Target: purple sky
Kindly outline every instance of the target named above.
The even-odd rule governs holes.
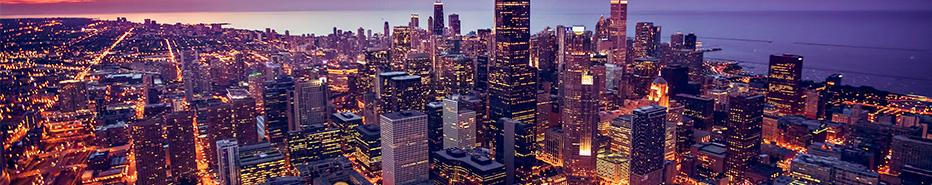
[[[433,0],[2,0],[0,4],[0,14],[5,15],[40,14],[85,14],[108,13],[146,12],[230,11],[297,11],[320,10],[428,10]],[[873,0],[630,0],[631,11],[751,11],[774,10],[892,10],[896,11],[909,10],[932,11],[932,0],[887,0],[883,1]],[[605,10],[609,0],[531,0],[535,11],[585,12],[595,10]],[[477,10],[491,10],[493,0],[446,0],[447,9],[460,11]]]

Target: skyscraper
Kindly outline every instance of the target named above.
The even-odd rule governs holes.
[[[318,79],[312,79],[307,77],[303,77],[296,80],[294,95],[294,117],[296,128],[288,128],[291,130],[299,130],[310,125],[318,124],[322,124],[326,122],[328,113],[328,88],[326,79],[322,78]]]
[[[371,179],[377,179],[381,178],[381,164],[382,160],[381,135],[380,125],[378,124],[361,125],[355,129],[355,144],[353,156],[357,163],[360,167],[362,174]]]
[[[661,29],[659,26],[655,26],[652,22],[638,22],[636,26],[636,36],[632,52],[635,52],[631,55],[636,58],[645,57],[659,57],[660,47],[660,39]]]
[[[613,63],[617,65],[626,64],[627,46],[626,28],[627,24],[627,0],[611,0],[610,3],[611,25],[613,28],[611,32],[612,38],[614,41],[615,46],[615,50],[613,53]]]
[[[434,35],[443,35],[445,26],[444,16],[443,3],[439,0],[437,0],[433,5],[434,10],[433,13],[434,13],[433,17],[434,19],[432,27],[433,29],[432,31]]]
[[[476,112],[468,109],[461,109],[458,105],[460,95],[453,95],[448,97],[443,100],[443,148],[446,149],[451,148],[470,149],[476,147]]]
[[[632,122],[631,165],[630,165],[632,184],[660,184],[662,181],[664,162],[665,125],[667,117],[667,108],[655,104],[650,106],[642,107],[634,110]]]
[[[496,145],[496,160],[501,162],[505,165],[506,169],[506,184],[521,184],[530,181],[533,168],[538,162],[534,150],[536,144],[534,139],[535,133],[531,125],[518,121],[507,118],[502,118],[494,122],[503,129],[503,133],[496,140],[502,141],[501,144]]]
[[[281,76],[274,80],[266,82],[264,94],[264,100],[265,116],[267,131],[267,135],[271,143],[280,144],[284,144],[284,141],[290,128],[294,128],[293,101],[292,102],[295,82],[291,77]]]
[[[461,23],[460,19],[459,14],[450,14],[449,17],[449,24],[451,35],[460,35],[461,33]]]
[[[150,120],[133,125],[132,129],[133,153],[135,156],[137,179],[137,183],[142,184],[165,184],[169,183],[168,174],[169,168],[165,158],[166,153],[163,147],[164,143],[163,134],[164,130],[160,120]]]
[[[406,111],[392,112],[381,115],[380,124],[381,122],[382,154],[382,164],[383,176],[382,183],[388,185],[402,185],[423,183],[427,183],[429,166],[428,162],[427,115],[417,111]]]
[[[415,13],[412,13],[410,16],[410,20],[408,26],[409,27],[413,29],[419,28],[419,14]]]
[[[767,93],[767,103],[773,106],[776,112],[781,115],[789,114],[791,115],[801,113],[803,100],[800,82],[802,77],[803,57],[798,55],[785,54],[783,55],[771,55],[770,57],[768,77],[769,81],[769,85]]]
[[[490,158],[488,154],[484,154],[468,149],[450,148],[442,151],[438,151],[431,154],[438,156],[431,161],[437,165],[437,169],[430,172],[435,175],[434,184],[455,184],[486,185],[505,185],[505,180],[506,170],[503,164],[495,161]]]
[[[176,180],[183,179],[192,179],[196,178],[197,169],[196,162],[196,150],[197,146],[195,142],[195,121],[193,112],[183,111],[185,112],[174,112],[166,114],[162,119],[165,127],[166,136],[168,137],[165,144],[168,146],[169,160],[171,176]]]
[[[327,128],[322,124],[312,124],[301,130],[290,131],[287,141],[287,146],[290,163],[293,165],[309,165],[313,163],[311,162],[333,158],[341,155],[341,144],[343,141],[342,131],[334,128]]]
[[[529,65],[530,13],[530,0],[495,0],[494,28],[495,56],[490,68],[489,80],[490,88],[489,103],[491,120],[496,120],[492,130],[496,135],[494,143],[496,160],[504,162],[506,166],[525,165],[533,165],[534,162],[514,164],[515,161],[506,161],[499,158],[503,156],[498,149],[512,148],[516,146],[505,146],[504,138],[511,138],[516,136],[505,136],[504,122],[499,121],[503,118],[511,119],[527,125],[531,131],[536,124],[536,70]],[[529,178],[530,169],[523,166],[509,172],[508,177],[516,177],[520,180]],[[515,155],[521,154],[525,158],[523,151],[518,151]],[[533,148],[527,155],[533,156]],[[531,146],[518,146],[519,147],[533,147]],[[537,139],[531,139],[532,143]]]
[[[393,32],[391,42],[391,66],[392,70],[399,71],[405,71],[405,60],[407,57],[409,50],[410,52],[412,47],[414,36],[414,28],[407,26],[395,26]]]
[[[218,178],[221,185],[236,185],[240,184],[239,164],[239,148],[237,140],[221,140],[216,142],[217,152],[216,154],[218,161],[216,169],[218,173]]]
[[[288,176],[292,175],[292,168],[286,160],[285,156],[274,146],[269,143],[262,143],[254,145],[246,145],[239,148],[239,154],[240,183],[243,185],[254,185],[261,184],[274,177]]]
[[[740,183],[749,180],[744,174],[751,162],[759,153],[762,133],[761,126],[763,119],[764,96],[760,95],[747,93],[735,93],[729,97],[728,118],[726,123],[725,138],[727,153],[725,160],[725,175],[732,178],[732,183]]]
[[[562,119],[564,136],[563,156],[564,166],[572,183],[592,183],[596,176],[596,154],[599,145],[596,140],[599,118],[599,107],[601,80],[599,75],[594,75],[595,71],[591,69],[590,58],[591,39],[590,38],[591,32],[585,31],[585,27],[575,26],[572,34],[568,36],[565,51],[565,60],[564,69],[561,73],[562,107]]]
[[[396,76],[387,81],[389,86],[381,90],[382,95],[380,96],[381,103],[380,113],[394,112],[406,110],[423,110],[427,102],[427,93],[429,92],[422,83],[420,76],[404,75],[406,76]]]

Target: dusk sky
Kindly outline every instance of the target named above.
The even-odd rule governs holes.
[[[429,4],[434,0],[159,0],[155,1],[149,0],[1,0],[0,5],[0,14],[7,15],[38,14],[84,14],[107,13],[163,12],[222,11],[301,11],[324,10],[423,10],[430,9]],[[932,0],[888,0],[884,1],[870,0],[630,0],[632,12],[643,11],[756,11],[779,10],[891,10],[895,11],[910,10],[932,11]],[[576,11],[607,10],[608,0],[535,0],[532,7],[538,11]],[[446,0],[448,9],[464,11],[469,10],[492,10],[492,0]]]

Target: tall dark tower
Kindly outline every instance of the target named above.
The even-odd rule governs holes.
[[[761,125],[763,121],[763,113],[764,97],[761,95],[746,93],[739,93],[730,96],[728,102],[729,104],[728,117],[726,124],[725,138],[727,150],[724,169],[726,175],[732,177],[732,184],[741,183],[748,179],[744,174],[747,170],[750,162],[759,154],[761,139]]]
[[[443,3],[439,0],[437,0],[434,4],[434,12],[433,19],[434,17],[433,25],[433,29],[432,31],[434,35],[442,35],[444,34],[444,30],[445,24],[444,20]]]
[[[295,82],[291,77],[285,76],[279,76],[274,80],[266,82],[264,94],[265,124],[268,132],[267,136],[272,144],[284,144],[287,134],[294,123],[293,122],[293,97]]]
[[[631,135],[632,140],[631,145],[630,174],[631,184],[661,184],[664,164],[664,151],[665,127],[667,108],[657,105],[652,105],[633,110],[633,115]]]
[[[610,15],[611,25],[613,28],[611,32],[612,38],[614,41],[615,46],[615,50],[613,53],[613,64],[624,64],[626,61],[625,57],[627,52],[627,39],[626,35],[627,17],[627,0],[610,0]]]
[[[783,55],[771,55],[770,57],[768,79],[769,77],[769,85],[767,93],[767,103],[773,106],[778,115],[795,114],[801,113],[803,100],[800,83],[802,75],[803,57],[798,55],[785,54]]]
[[[450,21],[449,25],[451,30],[451,35],[460,35],[461,33],[461,22],[459,16],[459,14],[450,14],[449,17],[449,21]]]
[[[529,63],[530,13],[530,0],[495,0],[495,25],[494,29],[495,43],[494,60],[491,64],[489,78],[490,88],[489,103],[491,120],[494,120],[492,131],[496,137],[493,142],[496,149],[503,148],[513,148],[505,146],[504,138],[510,138],[510,136],[505,136],[504,125],[500,118],[508,118],[526,124],[531,131],[536,124],[536,70]],[[515,161],[531,161],[512,164],[515,169],[513,173],[507,175],[511,177],[516,177],[518,182],[530,178],[535,156],[532,150],[517,150],[514,155]],[[502,152],[494,151],[497,160],[502,161]]]

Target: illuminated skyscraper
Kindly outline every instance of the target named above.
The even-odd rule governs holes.
[[[576,26],[567,38],[565,50],[565,60],[564,69],[560,74],[562,86],[562,119],[564,136],[563,157],[564,166],[572,183],[592,183],[596,175],[596,154],[599,146],[596,142],[599,107],[601,81],[600,76],[594,74],[590,64],[591,32],[585,31],[584,27]]]
[[[167,139],[165,144],[168,145],[169,158],[168,158],[171,169],[171,175],[175,180],[184,179],[195,179],[197,171],[196,160],[196,153],[195,151],[198,146],[195,142],[195,121],[193,112],[173,112],[166,115],[162,118],[166,128],[165,129]]]
[[[341,144],[343,140],[341,129],[327,128],[322,124],[312,124],[301,130],[290,131],[287,146],[290,162],[293,165],[310,165],[315,161],[323,160],[333,158],[341,155]]]
[[[725,175],[732,178],[732,183],[741,183],[749,179],[744,175],[753,159],[759,154],[762,130],[761,125],[763,121],[763,116],[764,96],[747,93],[735,93],[729,97],[728,115],[728,119],[726,123],[725,138],[727,150],[727,154],[725,160]]]
[[[506,161],[501,159],[502,155],[499,149],[517,147],[515,146],[505,146],[504,138],[509,138],[517,136],[505,136],[506,132],[500,118],[509,118],[527,125],[531,131],[536,123],[536,70],[529,65],[530,13],[530,0],[495,0],[494,52],[495,56],[490,66],[489,80],[490,88],[489,103],[491,119],[494,123],[492,129],[496,136],[494,142],[496,159],[516,168],[514,171],[509,171],[508,177],[516,177],[520,180],[530,178],[531,168],[534,162],[522,163],[512,163],[520,160]],[[516,151],[513,157],[522,158],[533,155],[533,149],[529,151]]]
[[[295,83],[292,77],[282,76],[274,80],[266,82],[264,94],[265,124],[268,130],[267,137],[269,137],[271,143],[280,144],[284,144],[289,128],[294,128],[293,100],[292,102]]]
[[[414,36],[414,30],[412,27],[404,26],[395,26],[393,32],[391,42],[391,66],[392,70],[401,71],[405,71],[405,60],[412,47]]]
[[[449,24],[451,35],[461,35],[461,23],[459,14],[451,14],[449,15],[449,19],[450,23]]]
[[[483,154],[467,149],[452,148],[432,153],[438,157],[433,159],[432,163],[437,165],[436,170],[432,170],[431,172],[435,178],[433,184],[452,184],[475,185],[505,185],[505,180],[506,170],[504,165],[491,159],[487,154]]]
[[[240,153],[239,157],[240,181],[242,185],[256,185],[261,184],[274,177],[280,177],[293,175],[292,168],[286,160],[285,156],[274,146],[269,143],[261,143],[254,145],[248,145],[240,147],[239,152]]]
[[[667,117],[667,108],[656,105],[642,107],[634,110],[634,116],[632,120],[632,128],[631,161],[630,165],[632,184],[659,184],[663,181],[664,155],[665,125]]]
[[[355,129],[355,150],[353,154],[355,161],[360,167],[362,174],[371,179],[381,179],[381,173],[382,152],[381,143],[381,132],[379,124],[372,124],[368,125],[364,125],[360,126]]]
[[[626,31],[627,25],[627,0],[610,0],[611,7],[610,14],[611,25],[613,28],[611,32],[612,38],[614,40],[615,48],[615,52],[613,52],[613,64],[620,65],[626,63],[627,43]]]
[[[218,161],[216,169],[218,173],[218,178],[220,181],[220,185],[236,185],[240,184],[240,179],[238,160],[239,152],[239,148],[237,140],[221,140],[216,142],[217,152],[216,154]]]
[[[427,102],[427,93],[429,92],[422,83],[420,76],[404,75],[406,76],[396,76],[387,81],[389,86],[381,90],[382,96],[380,97],[381,103],[381,113],[395,112],[405,110],[423,110]]]
[[[294,94],[294,117],[296,128],[289,128],[289,130],[301,130],[310,125],[326,123],[328,110],[328,98],[329,96],[327,82],[325,78],[313,79],[307,77],[303,77],[296,80]]]
[[[428,162],[427,115],[418,111],[409,111],[392,112],[381,115],[381,126],[382,154],[382,166],[383,176],[382,183],[388,185],[403,185],[425,183],[428,181],[428,174],[429,166]]]
[[[636,58],[645,57],[660,57],[659,53],[661,49],[660,45],[661,41],[660,38],[661,30],[660,26],[656,26],[651,22],[638,22],[636,26],[636,36],[632,52],[635,52],[631,55]]]
[[[453,148],[470,149],[476,147],[476,112],[468,109],[461,109],[458,105],[459,99],[459,95],[453,95],[444,99],[443,104],[443,149]]]
[[[536,158],[535,149],[536,148],[535,132],[531,126],[522,122],[513,120],[508,118],[501,118],[495,122],[500,125],[504,133],[497,140],[504,141],[500,144],[496,145],[496,160],[501,162],[505,165],[507,174],[515,174],[506,176],[506,184],[518,184],[529,181],[531,177],[533,168],[538,162]]]
[[[151,120],[132,125],[133,153],[135,156],[137,179],[137,183],[142,184],[167,184],[171,181],[168,178],[169,167],[166,161],[166,153],[164,147],[164,129],[160,120]]]
[[[439,0],[437,0],[433,5],[434,10],[433,13],[434,13],[433,17],[434,19],[432,27],[433,28],[432,33],[435,35],[443,35],[444,33],[445,23],[444,19],[445,15],[444,14],[443,3]]]
[[[803,57],[797,55],[785,54],[783,55],[771,55],[770,59],[768,77],[769,81],[769,85],[767,93],[767,103],[774,106],[776,112],[782,115],[787,114],[797,114],[801,113],[803,100],[800,82],[802,77]]]

